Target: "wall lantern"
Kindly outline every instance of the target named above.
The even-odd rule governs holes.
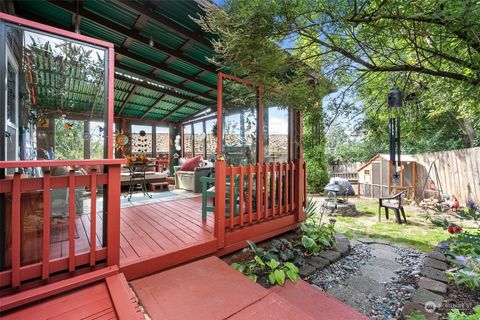
[[[400,136],[400,118],[399,111],[403,106],[403,94],[401,90],[395,85],[389,92],[387,95],[387,102],[389,113],[389,122],[390,160],[394,167],[394,172],[393,179],[398,180],[400,176],[396,166],[401,164],[401,151],[400,147],[401,143]]]

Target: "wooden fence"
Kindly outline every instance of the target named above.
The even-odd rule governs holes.
[[[443,193],[450,195],[455,195],[461,203],[465,203],[468,199],[480,200],[480,146],[475,148],[463,149],[439,152],[413,155],[417,162],[417,176],[416,180],[417,200],[421,200],[423,197],[422,191],[430,165],[435,163]],[[430,176],[436,184],[435,174],[432,169]],[[436,186],[437,189],[441,186]]]
[[[47,280],[54,274],[64,271],[73,272],[78,268],[84,266],[94,267],[119,265],[120,191],[120,166],[124,159],[118,160],[43,161],[13,162],[8,161],[0,162],[0,169],[39,167],[43,168],[43,178],[27,178],[17,172],[5,179],[0,180],[0,195],[5,203],[6,251],[1,253],[4,257],[4,270],[0,272],[0,288],[17,288],[24,282],[35,279]],[[67,200],[67,214],[63,216],[62,223],[65,230],[67,244],[64,249],[57,248],[58,240],[51,239],[59,234],[53,230],[52,206],[55,202],[52,196],[56,190],[60,190]],[[76,206],[76,189],[90,189],[90,209],[85,218],[80,223]],[[66,175],[52,176],[49,171],[55,167],[69,168],[78,166],[106,166],[105,172],[97,172],[94,168],[89,175],[77,175],[72,169]],[[105,216],[99,216],[97,205],[97,188],[103,189],[104,211],[100,208]],[[77,239],[79,224],[85,229],[85,239]],[[79,240],[85,240],[82,246],[79,250]],[[100,218],[106,222],[104,231]],[[56,255],[60,249],[63,253]]]

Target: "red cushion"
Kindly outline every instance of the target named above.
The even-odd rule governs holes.
[[[201,155],[186,160],[182,166],[181,167],[179,171],[193,171],[198,167],[202,160],[203,160]]]

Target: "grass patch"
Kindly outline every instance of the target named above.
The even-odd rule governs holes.
[[[418,209],[406,207],[407,224],[397,224],[393,213],[390,211],[390,219],[387,221],[383,209],[381,222],[378,221],[378,200],[354,198],[350,200],[355,203],[357,209],[361,214],[356,217],[336,217],[336,230],[345,234],[348,238],[368,237],[385,239],[397,244],[407,245],[423,252],[430,252],[440,241],[448,239],[450,235],[446,231],[432,225]]]

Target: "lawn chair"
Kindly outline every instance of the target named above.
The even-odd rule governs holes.
[[[401,224],[402,222],[400,214],[401,213],[403,217],[405,223],[407,223],[405,212],[403,206],[403,200],[405,192],[406,191],[402,191],[392,196],[379,198],[379,221],[381,221],[381,207],[385,208],[386,218],[388,221],[389,217],[389,209],[392,209],[394,211],[397,223]]]
[[[212,212],[214,212],[214,210],[215,186],[214,188],[215,178],[213,177],[201,177],[202,199],[202,221],[206,221],[207,219],[207,211]],[[210,207],[208,204],[208,199],[212,199],[212,204]]]

